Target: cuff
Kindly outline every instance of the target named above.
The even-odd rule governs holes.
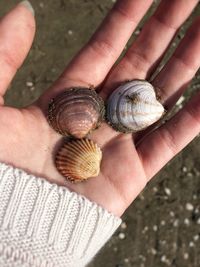
[[[26,173],[22,170],[0,163],[0,266],[30,266],[34,267],[49,266],[60,266],[75,267],[85,266],[112,235],[121,223],[121,219],[115,216],[96,204],[82,196],[70,191],[66,188],[50,183],[45,180]]]

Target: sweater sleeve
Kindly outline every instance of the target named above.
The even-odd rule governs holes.
[[[82,196],[68,190],[67,188],[52,184],[43,179],[30,175],[19,169],[0,163],[0,267],[55,267],[81,267],[86,265],[112,235],[121,223],[121,219],[116,217],[101,207]]]

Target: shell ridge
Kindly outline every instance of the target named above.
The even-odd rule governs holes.
[[[78,144],[79,148],[80,148],[86,152],[88,151],[88,148],[86,144],[85,139],[83,139],[81,143],[79,140]]]
[[[121,119],[120,112],[120,96],[122,98],[126,93],[126,92],[130,90],[131,87],[130,87],[126,88],[126,90],[122,93],[123,94],[119,96],[119,93],[118,96],[117,106],[116,109],[117,117],[119,121],[120,123],[121,121],[121,126],[122,124],[125,128],[125,129],[129,130],[123,123]]]
[[[130,116],[128,117],[129,116],[124,117],[124,120],[120,115],[120,99],[119,97],[118,106],[117,108],[119,112],[118,113],[118,117],[119,121],[124,128],[124,131],[129,131],[127,132],[131,131],[131,128],[126,125],[132,122],[129,121],[131,120]],[[126,97],[130,97],[130,94],[128,94],[131,89],[131,91],[133,90],[131,84],[130,86],[126,88],[126,91],[125,89],[122,95],[121,93],[121,97],[122,101],[124,96]],[[129,104],[129,101],[127,104],[123,103],[123,106],[126,107],[125,113],[129,113],[126,111],[129,110],[129,105],[132,112],[133,114],[133,105],[131,105],[131,100]],[[137,95],[137,91],[132,92],[134,93],[131,92],[131,95]],[[134,124],[134,121],[136,125],[136,121],[134,118],[133,121]],[[127,122],[125,121],[127,118]]]

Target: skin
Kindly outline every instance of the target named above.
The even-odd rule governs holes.
[[[178,29],[190,14],[197,4],[198,0],[179,0],[169,1],[163,0],[155,13],[145,25],[142,31],[120,62],[114,66],[115,63],[137,25],[152,3],[152,0],[122,0],[117,2],[100,27],[85,47],[80,51],[66,68],[61,76],[40,98],[37,102],[30,106],[19,110],[4,105],[3,97],[11,81],[24,60],[31,46],[35,32],[35,21],[31,12],[20,4],[3,17],[0,22],[0,82],[1,105],[0,110],[0,123],[1,127],[0,136],[0,161],[15,166],[35,175],[46,178],[48,181],[63,185],[97,203],[117,216],[121,216],[126,209],[143,189],[153,176],[170,160],[190,142],[200,132],[200,93],[193,97],[176,115],[163,125],[154,131],[146,131],[138,136],[117,133],[105,123],[89,137],[99,144],[103,151],[103,158],[100,175],[83,183],[77,184],[72,184],[59,174],[54,165],[54,156],[57,148],[62,142],[61,136],[52,130],[46,119],[46,115],[48,104],[51,98],[61,92],[63,88],[74,86],[96,87],[105,100],[118,84],[126,80],[137,79],[150,79]],[[200,61],[200,18],[197,18],[187,32],[184,38],[169,61],[151,82],[159,91],[161,101],[167,109],[171,108],[184,91],[198,69]]]

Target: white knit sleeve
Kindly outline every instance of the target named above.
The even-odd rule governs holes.
[[[7,267],[81,267],[86,265],[111,236],[122,221],[101,207],[82,196],[75,193],[71,192],[66,188],[52,184],[43,179],[30,175],[19,169],[0,163],[0,267]]]

